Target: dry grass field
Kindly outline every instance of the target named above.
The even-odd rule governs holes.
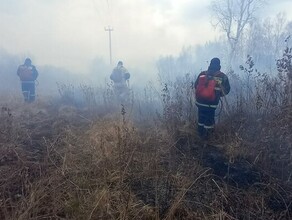
[[[171,102],[164,101],[162,114],[145,115],[137,108],[128,106],[108,106],[87,108],[63,104],[54,100],[39,98],[35,103],[25,104],[18,96],[9,98],[1,97],[0,170],[0,219],[7,219],[288,219],[292,217],[292,190],[291,177],[292,173],[291,128],[292,111],[290,106],[256,120],[249,113],[233,112],[218,124],[215,139],[206,145],[200,142],[195,130],[195,122],[185,120],[179,109],[175,98],[170,97]]]
[[[248,94],[234,91],[234,98],[230,97],[228,110],[225,103],[219,116],[214,138],[207,143],[202,143],[196,134],[196,108],[191,96],[190,80],[188,77],[171,85],[162,85],[161,90],[157,91],[152,88],[145,88],[143,95],[132,94],[130,103],[124,105],[116,104],[113,100],[113,95],[109,87],[104,89],[96,89],[84,85],[80,86],[82,102],[75,97],[73,86],[59,85],[59,97],[50,98],[40,95],[35,103],[26,104],[19,95],[1,94],[0,105],[0,219],[14,220],[43,219],[207,219],[292,219],[292,107],[289,98],[289,77],[284,81],[278,81],[265,75],[257,75],[254,93]]]

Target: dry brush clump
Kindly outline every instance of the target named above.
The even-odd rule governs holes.
[[[62,145],[65,146],[62,151],[57,153],[52,151],[51,158],[55,158],[54,163],[60,170],[59,172],[68,177],[69,184],[73,184],[73,191],[84,196],[71,199],[79,201],[79,206],[75,206],[75,212],[74,216],[89,216],[93,218],[106,218],[113,219],[136,218],[142,219],[149,218],[158,218],[161,216],[160,212],[165,212],[171,205],[171,196],[175,196],[181,184],[176,183],[180,176],[173,177],[170,171],[175,168],[169,162],[170,157],[169,152],[169,147],[175,147],[168,142],[171,142],[166,132],[159,129],[145,133],[141,133],[130,123],[120,119],[118,123],[112,121],[102,120],[93,123],[86,133],[80,136],[70,130],[64,139]]]
[[[290,165],[291,167],[291,131],[292,127],[291,118],[292,108],[289,102],[290,94],[287,93],[290,80],[287,68],[283,70],[283,66],[288,67],[280,62],[290,63],[286,60],[286,56],[292,58],[286,54],[288,50],[284,51],[284,58],[278,61],[278,70],[282,69],[278,75],[271,76],[266,73],[261,73],[256,69],[251,57],[249,56],[247,60],[246,67],[242,66],[242,69],[249,77],[251,87],[248,94],[241,94],[237,101],[232,103],[232,109],[231,114],[227,115],[225,123],[218,125],[219,136],[224,137],[229,136],[228,140],[225,139],[225,145],[232,146],[233,153],[239,156],[246,157],[254,165],[258,166],[270,175],[281,179],[281,180],[290,182],[291,178]]]
[[[209,169],[201,167],[199,163],[188,158],[186,154],[179,149],[167,129],[157,126],[148,127],[140,126],[135,126],[131,120],[126,120],[123,114],[112,115],[98,120],[85,120],[77,116],[81,113],[76,109],[62,106],[57,109],[46,106],[47,112],[40,112],[35,110],[45,108],[37,103],[33,105],[23,106],[22,114],[12,111],[19,127],[18,138],[14,140],[14,145],[8,150],[4,147],[11,143],[9,139],[1,144],[1,149],[9,160],[3,160],[1,167],[1,209],[0,214],[2,219],[103,219],[143,219],[176,218],[192,218],[206,215],[210,212],[208,206],[210,199],[206,194],[205,181],[211,178]],[[11,122],[9,119],[10,113],[4,109],[3,120],[7,119],[7,128]],[[198,211],[192,211],[197,206]],[[192,205],[194,198],[197,202]],[[16,125],[13,125],[16,132]]]
[[[0,143],[1,157],[1,206],[0,215],[2,219],[17,219],[17,212],[22,210],[21,207],[21,201],[25,198],[30,195],[32,188],[33,190],[32,182],[38,179],[42,179],[46,172],[47,168],[43,161],[44,157],[42,151],[44,150],[40,139],[42,135],[47,136],[49,130],[44,129],[38,130],[37,126],[41,126],[44,121],[42,117],[37,113],[33,114],[30,110],[35,108],[27,105],[21,107],[16,101],[13,106],[9,100],[9,104],[3,104],[10,107],[2,107],[1,118],[1,139]],[[30,119],[33,117],[34,120],[39,120],[37,124],[29,123],[26,119]],[[40,134],[41,131],[45,132],[44,134]]]

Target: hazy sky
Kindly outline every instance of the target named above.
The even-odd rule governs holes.
[[[210,13],[208,7],[211,0],[79,0],[0,0],[0,24],[1,28],[0,41],[0,47],[13,54],[17,54],[22,58],[27,56],[31,57],[35,65],[52,65],[65,68],[75,72],[86,72],[93,59],[100,56],[109,63],[109,40],[108,33],[103,29],[108,25],[113,26],[112,39],[113,64],[122,59],[126,66],[138,67],[153,63],[161,55],[178,54],[183,46],[202,44],[219,36],[217,35],[210,23]],[[270,2],[260,14],[272,16],[280,12],[286,12],[288,19],[292,21],[292,0],[270,0]]]

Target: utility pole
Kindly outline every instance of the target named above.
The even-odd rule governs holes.
[[[107,30],[109,33],[109,45],[110,59],[110,65],[112,65],[112,55],[111,40],[111,33],[113,30],[113,28],[109,26],[104,28],[106,32]]]

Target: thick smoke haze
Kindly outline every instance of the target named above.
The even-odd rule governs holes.
[[[0,6],[2,26],[7,30],[1,37],[2,46],[8,51],[14,53],[22,53],[35,57],[40,65],[45,64],[53,64],[57,66],[64,66],[75,71],[81,72],[88,71],[88,64],[96,57],[103,57],[107,62],[109,59],[108,34],[103,28],[108,25],[113,26],[112,40],[113,56],[114,63],[121,59],[125,60],[131,66],[137,67],[141,66],[145,67],[161,55],[178,53],[183,45],[187,45],[195,43],[202,43],[207,39],[212,39],[212,35],[206,34],[212,31],[210,25],[205,26],[201,22],[207,19],[206,13],[202,13],[206,8],[207,4],[195,4],[191,1],[182,1],[178,3],[174,1],[168,1],[156,3],[155,1],[127,1],[123,0],[118,2],[94,0],[81,1],[77,0],[65,1],[52,1],[48,2],[27,0],[20,3],[13,1],[4,1]],[[196,30],[200,30],[200,35],[198,34]]]
[[[213,47],[213,43],[221,39],[224,34],[221,33],[211,25],[212,17],[209,6],[211,1],[185,0],[178,1],[174,0],[165,1],[143,0],[132,1],[126,0],[115,1],[109,0],[88,0],[84,1],[76,0],[53,1],[39,0],[1,0],[0,9],[0,18],[1,32],[0,37],[1,79],[1,88],[17,83],[16,70],[18,65],[22,64],[26,57],[30,57],[40,72],[40,81],[59,81],[68,81],[72,78],[77,81],[81,79],[85,82],[100,83],[106,80],[112,68],[121,59],[132,75],[131,79],[133,84],[140,81],[156,80],[159,67],[164,57],[171,57],[175,59],[183,59],[186,48],[191,48],[193,61],[187,63],[181,61],[179,65],[185,68],[184,72],[195,72],[207,67],[207,62],[211,57],[224,55],[224,51],[218,51],[218,45]],[[287,20],[292,20],[290,9],[292,5],[292,0],[279,0],[275,1],[269,0],[258,13],[262,18],[276,15],[281,12],[286,13]],[[103,29],[109,25],[113,27],[112,38],[112,53],[113,63],[109,66],[109,34]],[[213,48],[207,53],[203,48]],[[196,57],[194,53],[200,53]],[[193,64],[197,66],[190,67]],[[6,81],[11,83],[2,83]]]

